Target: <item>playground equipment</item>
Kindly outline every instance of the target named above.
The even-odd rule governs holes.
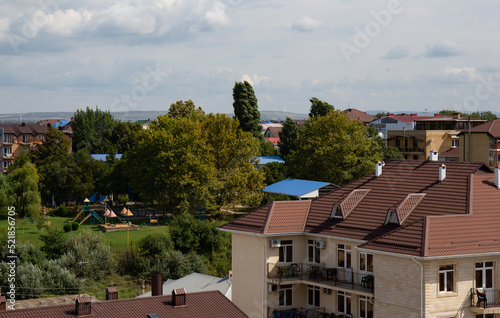
[[[91,210],[90,209],[90,203],[89,199],[85,199],[83,207],[82,212],[80,212],[74,220],[76,220],[81,213],[86,216],[83,219],[78,225],[82,225],[88,218],[89,220],[92,225],[96,223],[96,221],[102,224],[104,223],[104,221],[95,211]]]

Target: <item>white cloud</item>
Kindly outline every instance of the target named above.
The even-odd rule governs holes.
[[[462,55],[463,52],[456,43],[448,40],[441,40],[441,41],[432,45],[427,45],[426,50],[424,54],[425,57],[430,58],[452,57],[453,56]]]
[[[226,6],[222,3],[220,2],[216,2],[211,9],[206,12],[204,18],[208,25],[213,26],[223,26],[229,24],[231,21],[227,14],[226,10]]]
[[[321,21],[312,18],[307,15],[299,19],[297,19],[292,23],[291,28],[293,30],[301,32],[308,32],[313,31],[322,27],[326,24],[325,23]]]
[[[89,11],[85,10],[80,10],[76,11],[72,9],[64,11],[60,10],[51,15],[47,16],[49,22],[47,24],[47,28],[49,32],[56,34],[67,36],[79,31],[92,19],[92,15]]]
[[[270,79],[266,76],[259,76],[256,74],[254,74],[251,76],[247,74],[242,75],[240,82],[241,81],[245,81],[249,82],[252,86],[257,85],[258,85],[262,82],[268,82],[269,80]]]

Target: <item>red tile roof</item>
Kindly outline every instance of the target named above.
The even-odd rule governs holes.
[[[349,119],[356,120],[360,121],[364,123],[369,123],[374,120],[377,119],[376,117],[368,114],[359,110],[353,108],[349,108],[345,110],[342,112],[346,113]]]
[[[272,203],[268,214],[268,218],[263,233],[265,234],[292,233],[303,232],[308,212],[311,202],[310,200],[305,200],[301,201],[277,201]]]
[[[500,138],[500,120],[494,120],[484,124],[471,128],[471,132],[481,132],[490,134],[492,137],[496,138]]]
[[[399,224],[402,225],[410,214],[417,206],[424,197],[425,197],[426,193],[411,193],[413,194],[408,194],[408,195],[398,206],[394,208],[396,211],[398,218]]]
[[[179,318],[195,318],[244,317],[248,317],[219,291],[209,291],[205,292],[191,293],[186,295],[186,306],[174,307],[171,302],[172,300],[172,295],[157,296],[127,299],[113,300],[91,303],[92,315],[88,317],[99,318],[122,318],[126,317],[141,318],[147,318],[148,314],[157,313],[160,317]],[[76,305],[68,305],[52,306],[12,310],[8,310],[0,313],[0,317],[4,318],[61,318],[76,317],[75,312]]]
[[[455,148],[453,148],[447,151],[443,152],[438,155],[441,157],[459,157],[459,148],[457,147]]]
[[[361,201],[370,191],[370,189],[355,189],[349,193],[345,199],[344,198],[340,204],[339,204],[341,208],[342,218],[345,219],[354,209]]]

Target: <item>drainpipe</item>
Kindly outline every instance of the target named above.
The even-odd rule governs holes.
[[[423,265],[417,261],[416,261],[415,257],[412,257],[412,260],[420,266],[421,272],[421,317],[423,318],[424,316],[424,294],[423,277]]]
[[[265,310],[264,303],[265,287],[266,275],[266,271],[265,252],[265,248],[263,244],[256,238],[255,234],[252,234],[252,235],[257,242],[262,246],[262,261],[263,265],[262,267],[263,273],[262,278],[263,276],[262,285],[262,317],[264,317],[264,308]]]

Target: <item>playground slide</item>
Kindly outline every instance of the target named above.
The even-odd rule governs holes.
[[[103,219],[94,211],[91,211],[89,215],[91,215],[95,217],[97,221],[98,220],[101,224],[104,224],[105,223]]]
[[[75,222],[82,213],[83,213],[83,209],[82,209],[70,223],[71,223]]]
[[[91,215],[92,214],[88,214],[79,224],[80,225],[82,225]]]

